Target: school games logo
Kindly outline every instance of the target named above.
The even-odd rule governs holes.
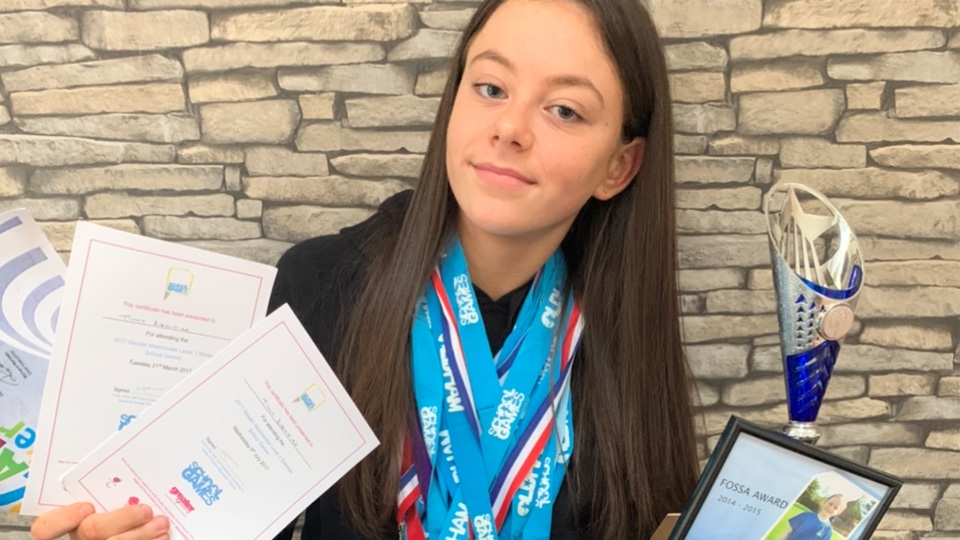
[[[171,295],[188,296],[192,288],[194,277],[193,272],[186,269],[172,267],[168,269],[164,291],[163,299],[165,300]]]
[[[306,408],[308,412],[312,412],[323,406],[326,400],[326,396],[322,389],[317,384],[312,384],[294,400],[294,403],[302,403]]]

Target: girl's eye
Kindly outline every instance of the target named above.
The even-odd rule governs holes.
[[[477,84],[473,86],[481,96],[493,99],[497,99],[502,98],[504,93],[501,88],[491,84]]]
[[[555,114],[561,119],[567,121],[572,121],[581,119],[580,115],[573,109],[569,107],[561,105],[557,105],[552,107]]]

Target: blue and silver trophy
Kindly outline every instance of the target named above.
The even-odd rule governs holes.
[[[815,423],[840,349],[840,342],[853,326],[855,305],[863,283],[863,261],[856,237],[846,221],[824,195],[803,185],[791,183],[773,185],[765,200],[764,212],[768,225],[775,293],[777,298],[781,350],[784,361],[784,370],[790,422],[782,430],[790,437],[809,444],[816,444],[821,434]]]

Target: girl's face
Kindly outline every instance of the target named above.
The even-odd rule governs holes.
[[[589,197],[607,200],[623,190],[635,175],[644,151],[642,138],[626,144],[621,141],[624,95],[615,65],[604,48],[592,15],[582,6],[568,0],[508,0],[493,13],[468,48],[463,78],[458,88],[448,128],[446,162],[451,188],[461,209],[458,227],[471,227],[471,232],[530,241],[546,237],[560,241]]]
[[[840,496],[833,496],[825,501],[822,509],[825,515],[832,516],[840,515],[846,506],[845,502]]]

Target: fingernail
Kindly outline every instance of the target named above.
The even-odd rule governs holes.
[[[93,505],[88,503],[86,503],[80,506],[79,512],[82,518],[85,518],[95,513],[95,509]]]
[[[150,527],[159,533],[165,533],[169,527],[168,520],[162,516],[158,516],[153,519],[150,523]]]
[[[152,516],[152,509],[148,505],[142,504],[139,507],[141,515],[144,520],[149,520]]]

